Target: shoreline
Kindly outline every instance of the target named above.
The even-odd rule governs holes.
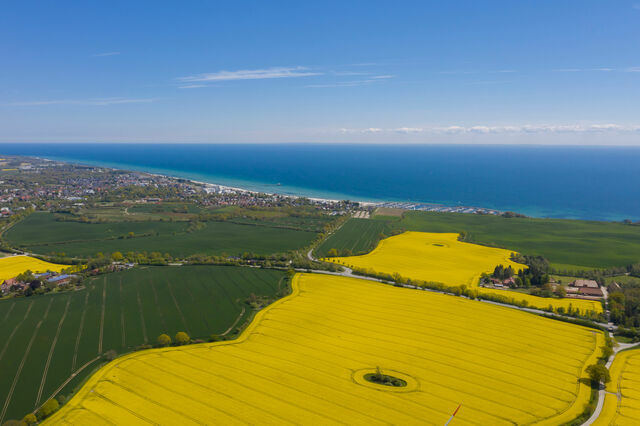
[[[292,199],[301,198],[305,198],[318,203],[331,203],[336,204],[345,201],[357,202],[364,208],[381,207],[396,208],[411,211],[433,211],[445,213],[479,214],[499,215],[505,212],[497,209],[463,205],[453,206],[437,203],[431,203],[407,201],[398,201],[384,200],[376,201],[345,198],[341,199],[333,198],[316,197],[303,194],[295,194],[276,192],[270,192],[228,185],[215,182],[209,182],[186,176],[132,168],[118,167],[111,165],[102,165],[95,162],[88,162],[37,156],[22,156],[24,157],[69,164],[91,167],[102,168],[121,171],[144,173],[153,176],[171,179],[182,179],[205,188],[215,188],[221,191],[214,191],[218,193],[231,192],[257,194],[262,194],[272,196],[279,196]]]

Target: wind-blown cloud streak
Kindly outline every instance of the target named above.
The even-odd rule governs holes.
[[[297,67],[277,67],[264,69],[246,70],[228,71],[224,70],[212,73],[206,73],[183,77],[178,78],[178,81],[185,83],[190,82],[210,82],[225,81],[248,80],[270,79],[283,78],[295,78],[322,75],[322,73],[312,71],[304,67],[299,66]]]

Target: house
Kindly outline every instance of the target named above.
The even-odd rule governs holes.
[[[591,288],[599,288],[599,287],[598,283],[594,280],[578,279],[573,282],[569,285],[571,286],[580,288],[584,287]]]
[[[11,287],[15,286],[19,288],[20,289],[24,288],[25,284],[25,283],[19,281],[15,278],[11,278],[6,280],[0,286],[0,291],[4,294],[9,293],[7,292],[11,291]]]
[[[566,287],[566,293],[569,294],[579,294],[580,290],[579,288],[575,287]]]
[[[74,276],[66,274],[62,274],[47,279],[48,284],[49,283],[53,283],[57,285],[60,285],[68,283],[73,277]]]
[[[502,281],[502,284],[506,286],[515,286],[515,281],[514,277],[510,277]]]
[[[621,287],[617,282],[613,281],[609,284],[608,288],[610,292],[618,291],[621,290]]]
[[[603,293],[601,289],[600,288],[582,287],[578,290],[580,295],[596,297],[603,297]]]

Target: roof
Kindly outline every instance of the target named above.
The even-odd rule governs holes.
[[[48,279],[46,280],[49,282],[55,282],[70,278],[71,278],[71,276],[67,274],[60,274],[62,275],[55,276]]]
[[[599,296],[599,297],[603,296],[603,293],[601,289],[597,288],[585,287],[581,287],[579,291],[581,295],[582,294],[592,296]]]
[[[571,285],[578,287],[599,288],[598,284],[597,282],[593,280],[577,279]]]

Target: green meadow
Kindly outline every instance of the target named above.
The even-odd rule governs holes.
[[[118,221],[102,223],[84,223],[73,221],[58,221],[53,213],[34,213],[7,231],[2,237],[12,246],[33,253],[46,255],[63,253],[67,256],[86,257],[101,252],[106,254],[118,251],[123,252],[155,252],[168,253],[174,257],[184,257],[194,254],[223,255],[238,255],[247,252],[263,255],[285,252],[307,246],[316,236],[316,232],[296,228],[290,223],[255,221],[244,224],[225,221],[215,221],[203,222],[195,229],[190,229],[190,222],[178,221]]]

